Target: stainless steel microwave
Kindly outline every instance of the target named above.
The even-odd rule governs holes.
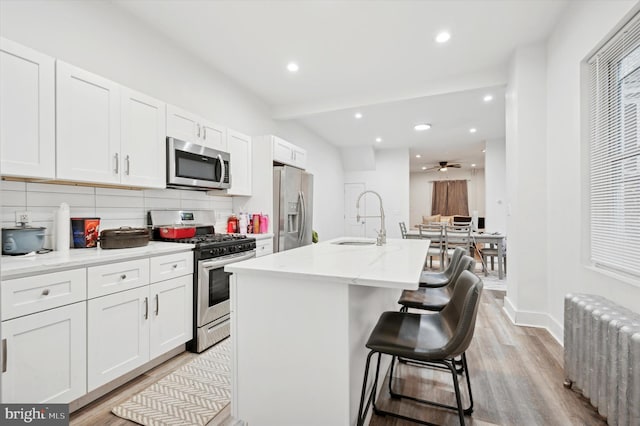
[[[199,190],[222,189],[230,188],[231,181],[230,172],[230,153],[221,151],[169,137],[167,141],[167,188]]]

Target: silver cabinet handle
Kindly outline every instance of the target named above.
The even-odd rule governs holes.
[[[126,168],[125,172],[127,176],[128,175],[130,174],[130,156],[128,155],[127,154],[125,158],[126,164]]]
[[[201,134],[201,128],[200,124],[197,124],[197,137],[199,138]]]
[[[6,339],[2,339],[2,371],[3,373],[7,371],[7,339],[5,338]]]
[[[147,319],[148,319],[148,310],[149,306],[148,305],[148,297],[145,297],[145,314],[144,318]]]
[[[207,137],[206,134],[206,128],[207,130],[206,126],[203,126],[203,138],[205,141]]]
[[[121,280],[125,280],[127,278],[126,274],[122,274],[120,277]]]
[[[159,295],[157,294],[155,295],[156,301],[156,308],[155,315],[158,316],[159,310]]]
[[[114,171],[117,175],[119,172],[119,155],[117,152],[115,155],[115,167]]]
[[[42,292],[42,295],[46,296],[50,294],[50,290],[47,288],[46,290],[45,288]]]

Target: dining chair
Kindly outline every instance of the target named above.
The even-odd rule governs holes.
[[[401,312],[385,312],[381,315],[365,346],[371,351],[367,355],[357,421],[358,426],[363,425],[371,404],[375,414],[386,415],[423,424],[431,424],[418,419],[381,409],[376,403],[378,381],[382,353],[392,357],[389,373],[388,388],[391,397],[396,399],[403,398],[411,401],[457,411],[460,424],[465,425],[464,416],[473,413],[473,400],[466,354],[473,337],[483,284],[481,279],[469,271],[463,271],[458,279],[451,300],[442,311],[428,314],[420,314]],[[398,357],[417,362],[441,365],[451,373],[456,400],[455,406],[435,401],[420,399],[412,395],[400,394],[393,389],[395,364]],[[462,372],[466,377],[469,404],[468,408],[463,407],[455,359],[461,356]],[[367,397],[368,378],[372,356],[378,354],[374,377],[370,392]]]
[[[403,239],[406,239],[407,237],[407,230],[405,222],[399,222],[400,229],[401,231],[401,235]]]
[[[471,242],[471,226],[468,224],[464,225],[458,224],[456,225],[447,225],[444,230],[445,234],[445,256],[448,260],[452,256],[456,248],[463,248],[468,256],[470,252]]]
[[[437,223],[430,223],[428,224],[422,224],[418,225],[420,238],[430,239],[430,245],[427,254],[430,264],[430,268],[433,268],[433,257],[437,257],[439,262],[439,268],[442,272],[444,268],[444,242],[443,227]]]
[[[507,264],[506,257],[507,253],[506,244],[506,240],[504,239],[497,244],[502,244],[502,259],[498,258],[499,254],[499,249],[492,244],[490,247],[480,249],[480,253],[482,264],[483,271],[485,272],[485,276],[488,276],[488,259],[491,263],[491,270],[494,271],[494,256],[498,262],[502,262],[505,275],[507,270]]]

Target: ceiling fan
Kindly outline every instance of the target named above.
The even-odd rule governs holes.
[[[444,172],[449,168],[462,168],[461,164],[457,163],[450,163],[446,161],[440,161],[438,166],[434,166],[429,168],[423,169],[426,171],[431,171],[436,170]]]

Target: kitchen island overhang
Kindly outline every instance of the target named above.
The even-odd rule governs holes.
[[[355,425],[367,350],[365,344],[368,336],[383,311],[398,310],[397,300],[402,289],[417,289],[429,245],[429,240],[410,240],[390,239],[384,246],[338,244],[345,241],[367,241],[362,239],[342,238],[229,265],[224,270],[231,273],[231,306],[233,351],[232,384],[232,416],[255,425]]]

